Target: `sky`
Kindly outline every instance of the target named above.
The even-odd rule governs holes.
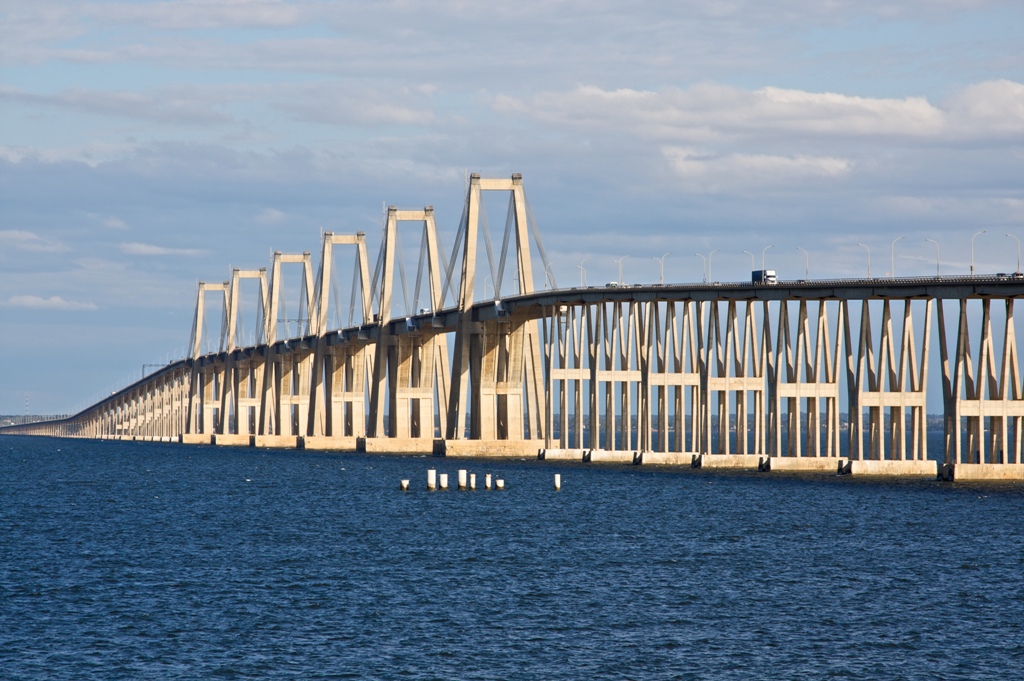
[[[81,2],[4,0],[0,16],[0,413],[72,413],[138,378],[145,366],[182,357],[190,336],[198,280],[223,281],[232,267],[268,267],[271,251],[318,253],[321,231],[366,232],[372,255],[379,246],[383,206],[434,207],[444,249],[450,249],[461,213],[467,173],[504,177],[520,172],[559,285],[579,284],[581,261],[590,284],[617,279],[620,257],[626,282],[657,282],[663,254],[666,282],[701,281],[702,258],[714,250],[711,278],[728,282],[749,277],[751,251],[786,278],[864,276],[870,248],[872,274],[927,275],[939,265],[943,274],[967,273],[973,257],[978,272],[1015,271],[1024,220],[1024,4],[1016,1],[950,0],[898,2],[823,0],[630,2],[298,1]],[[490,210],[492,224],[504,221],[501,206]]]

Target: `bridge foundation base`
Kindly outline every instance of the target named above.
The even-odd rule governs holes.
[[[430,455],[434,453],[435,442],[434,438],[392,438],[388,437],[366,438],[357,438],[357,450],[363,452],[377,454],[422,455]]]
[[[538,441],[528,440],[439,440],[434,440],[433,455],[457,458],[535,458],[540,447]]]
[[[633,464],[638,456],[636,452],[630,451],[620,451],[610,450],[592,449],[584,452],[582,461],[589,463],[604,463]]]
[[[294,449],[298,448],[298,436],[290,435],[256,435],[254,438],[254,446],[258,448],[275,448]]]
[[[794,472],[819,472],[835,474],[845,467],[848,461],[846,457],[760,457],[759,470],[763,472],[777,471]]]
[[[578,462],[583,461],[586,450],[580,449],[541,449],[538,454],[538,458],[543,460],[560,461],[573,461]]]
[[[247,434],[214,434],[212,437],[212,444],[223,446],[231,446],[248,447],[253,445],[253,440],[254,436]]]
[[[655,465],[692,466],[695,458],[697,455],[691,452],[657,452],[643,451],[638,453],[634,459],[634,463],[645,465]]]
[[[938,474],[938,462],[931,460],[849,460],[846,465],[839,469],[840,474],[875,476],[891,476],[902,477],[919,476],[936,478]]]
[[[300,449],[315,451],[336,451],[353,452],[358,451],[357,443],[358,438],[351,436],[303,436],[298,438],[298,445]]]
[[[694,457],[691,464],[693,468],[726,468],[733,469],[758,470],[761,455],[719,454],[701,454]]]
[[[212,444],[212,436],[209,434],[184,433],[179,436],[179,441],[182,444],[197,445],[207,445]]]
[[[1024,480],[1024,464],[997,464],[989,463],[981,464],[958,463],[954,464],[940,464],[939,469],[939,479],[950,481],[977,481]]]

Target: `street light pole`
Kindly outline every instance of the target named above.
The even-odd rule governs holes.
[[[981,230],[973,235],[971,241],[971,253],[970,276],[973,277],[974,275],[974,254],[975,240],[978,236],[982,234],[987,233],[987,230]]]
[[[590,256],[586,256],[577,266],[580,271],[580,287],[583,288],[586,286],[586,271],[584,266],[586,262],[590,260]]]
[[[940,277],[940,249],[939,244],[935,239],[926,238],[925,241],[930,242],[934,244],[936,249],[936,277]]]
[[[805,280],[809,279],[809,255],[808,251],[801,247],[797,247],[796,250],[801,251],[805,256]]]
[[[862,247],[866,249],[867,253],[867,278],[871,280],[871,255],[870,248],[866,245],[862,243],[858,243],[857,245]]]
[[[895,243],[901,240],[905,239],[905,236],[900,236],[892,241],[891,250],[891,262],[890,277],[894,279],[895,278],[894,259],[894,255]]]
[[[747,250],[742,251],[749,255],[751,259],[751,270],[753,273],[753,271],[755,267],[755,262],[754,255],[751,251]]]
[[[707,259],[703,254],[699,253],[694,254],[702,259],[702,267],[703,283],[707,283]]]
[[[626,255],[612,261],[618,263],[618,284],[621,285],[623,284],[623,267],[622,262],[631,256]]]
[[[1015,235],[1011,233],[1006,233],[1006,236],[1014,238],[1017,242],[1018,249],[1017,250],[1017,266],[1015,271],[1015,275],[1020,273],[1020,260],[1021,242],[1019,238]]]
[[[765,267],[765,255],[767,250],[774,247],[774,244],[767,246],[762,250],[762,271],[764,271]]]
[[[665,258],[672,254],[670,252],[666,252],[663,256],[659,257],[653,257],[660,265],[660,269],[659,284],[662,285],[664,284],[664,262]]]
[[[708,258],[707,277],[709,281],[713,281],[711,272],[712,260],[712,256],[720,250],[716,248],[708,254]]]

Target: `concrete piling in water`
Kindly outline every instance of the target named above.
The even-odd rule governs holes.
[[[427,487],[428,491],[436,491],[436,469],[429,469],[427,472]]]
[[[492,477],[490,473],[486,473],[488,474],[485,474],[485,490],[490,490],[491,488],[492,481]]]
[[[400,490],[403,491],[408,491],[410,482],[410,480],[404,479],[400,481]]]
[[[448,474],[443,473],[439,475],[440,481],[440,489],[444,491],[448,491]]]
[[[497,479],[495,482],[496,490],[500,491],[504,489],[504,480],[502,479]]]
[[[559,491],[561,486],[561,483],[560,474],[554,474],[554,487],[555,491]]]
[[[464,469],[460,469],[458,472],[458,490],[465,490],[467,487],[467,471]]]
[[[473,473],[469,475],[469,482],[470,490],[476,491],[476,475],[477,474]]]

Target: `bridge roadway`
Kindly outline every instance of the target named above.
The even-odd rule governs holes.
[[[972,277],[964,276],[784,281],[774,285],[758,285],[742,282],[721,282],[689,284],[594,286],[553,289],[474,303],[468,315],[476,323],[500,322],[508,318],[541,320],[568,308],[578,310],[597,307],[700,303],[755,303],[811,301],[1010,300],[1024,296],[1024,278],[1010,276],[979,275]],[[687,452],[682,447],[678,457],[652,451],[645,454],[634,450],[636,437],[626,450],[585,447],[569,435],[552,433],[545,441],[526,440],[530,449],[537,449],[548,459],[574,459],[592,461],[675,463],[710,466],[759,466],[763,469],[808,469],[857,471],[859,463],[864,472],[902,474],[933,470],[932,462],[919,461],[907,466],[913,459],[851,461],[832,452],[830,457],[820,456],[820,451],[801,466],[784,459],[786,452],[767,452],[780,457],[753,456],[748,454],[700,452],[700,437],[693,440],[697,445]],[[302,351],[313,352],[321,336],[308,335],[276,341],[273,349],[266,345],[243,347],[182,360],[154,372],[81,413],[52,424],[73,423],[93,412],[123,403],[126,395],[141,394],[155,383],[209,366],[220,366]],[[462,315],[455,306],[438,311],[394,318],[383,324],[366,324],[328,332],[323,339],[328,346],[375,342],[383,335],[397,337],[420,334],[425,328],[444,335],[456,332]],[[949,461],[937,467],[936,474],[950,476],[958,463],[963,477],[1019,477],[1021,458],[1012,463],[1004,463],[1002,475],[991,472],[989,462]],[[238,441],[215,436],[192,437],[190,441]],[[385,438],[374,450],[385,451],[389,446]],[[549,390],[560,382],[548,376]],[[297,446],[306,438],[300,436],[293,440]],[[365,437],[355,443],[366,448]],[[141,437],[145,439],[172,439],[168,437]],[[523,454],[523,449],[515,449],[512,454]],[[874,442],[882,439],[876,431]],[[667,441],[660,449],[669,449]]]
[[[488,321],[519,313],[538,319],[545,315],[544,310],[556,306],[576,306],[618,302],[635,303],[698,301],[762,301],[827,300],[831,301],[892,300],[958,300],[992,298],[1012,298],[1024,296],[1024,276],[980,274],[973,276],[958,276],[807,280],[781,281],[774,285],[733,282],[604,285],[551,289],[478,302],[472,306],[473,321]],[[400,335],[428,327],[451,333],[457,327],[460,311],[453,306],[437,311],[398,317],[388,321],[391,333]],[[375,339],[379,329],[378,324],[368,324],[335,331],[341,338],[355,337]],[[311,342],[311,336],[299,340]]]
[[[974,276],[957,276],[809,280],[781,281],[774,285],[733,282],[604,285],[552,289],[477,302],[472,306],[470,316],[476,322],[494,321],[510,316],[541,319],[554,307],[626,303],[770,301],[956,300],[1024,297],[1024,276],[979,274]],[[353,340],[377,341],[384,326],[388,334],[394,336],[416,333],[428,328],[435,332],[452,333],[457,327],[462,314],[456,306],[393,318],[383,325],[373,323],[334,330],[326,335],[328,345],[344,344]],[[276,341],[278,352],[295,347],[313,349],[319,336],[311,334]],[[258,345],[239,348],[232,351],[239,359],[266,354],[266,346]],[[225,361],[227,353],[218,351],[199,358],[200,363]]]
[[[535,225],[531,225],[520,176],[488,180],[472,175],[456,242],[462,265],[458,281],[441,264],[432,208],[388,211],[375,280],[371,283],[364,235],[325,234],[319,274],[314,278],[309,255],[275,254],[267,287],[267,270],[234,270],[232,282],[199,285],[191,357],[164,367],[68,419],[2,429],[8,433],[403,453],[433,453],[448,456],[538,456],[549,459],[949,477],[1024,479],[1024,397],[1014,319],[1015,300],[1024,296],[1024,276],[997,275],[781,281],[776,284],[725,283],[540,288],[534,283],[531,249],[544,257],[545,284],[554,283]],[[397,234],[401,222],[423,223],[419,278],[425,271],[430,303],[420,315],[394,315],[391,305],[402,264]],[[358,299],[362,323],[334,331],[327,327],[334,247],[354,247],[353,310]],[[305,336],[278,339],[282,265],[303,267],[303,298],[297,302],[309,323]],[[941,463],[927,451],[926,400],[933,326],[937,333],[945,437]],[[236,347],[240,279],[255,278],[260,284],[261,344]],[[497,268],[487,233],[480,225],[481,191],[509,192],[511,205]],[[479,235],[486,239],[492,284],[513,276],[519,295],[474,301]],[[205,294],[223,294],[225,316],[218,352],[201,354]],[[849,422],[839,423],[840,389],[845,389]],[[448,285],[459,286],[454,306],[442,305]]]

